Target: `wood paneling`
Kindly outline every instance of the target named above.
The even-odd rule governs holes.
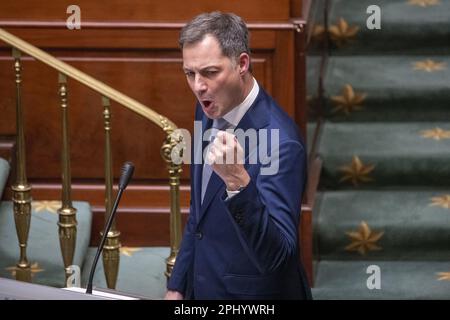
[[[169,214],[166,210],[156,209],[151,211],[138,209],[128,210],[126,208],[118,210],[116,218],[116,227],[121,233],[120,239],[123,246],[170,246]],[[92,223],[91,246],[97,246],[101,238],[98,230],[103,230],[105,223],[103,210],[98,211],[94,208],[94,218]],[[182,211],[182,223],[183,229],[188,216],[188,211]]]
[[[57,28],[41,27],[36,26],[27,28],[6,26],[4,28],[15,35],[43,49],[56,49],[61,50],[65,48],[70,48],[70,52],[79,51],[97,54],[102,54],[102,50],[109,49],[147,49],[151,51],[146,53],[151,55],[156,50],[175,50],[179,53],[178,42],[179,31],[183,24],[170,25],[166,27],[152,27],[146,28],[121,26],[120,24],[111,23],[110,27],[101,29],[93,28],[86,28],[79,30],[72,30],[66,29],[63,25]],[[266,25],[262,24],[257,28],[251,29],[251,43],[252,49],[264,49],[275,48],[275,32],[278,28],[271,29]],[[0,42],[0,48],[4,47],[10,48],[2,42]],[[286,30],[285,26],[281,25],[279,30]],[[140,51],[133,54],[142,55],[144,52]],[[3,27],[4,21],[0,20],[0,27]],[[266,26],[266,29],[260,28]]]
[[[277,31],[276,46],[277,50],[274,50],[273,79],[274,86],[273,95],[277,101],[291,117],[295,117],[294,90],[295,85],[294,72],[293,50],[294,40],[293,36],[294,32],[290,31]],[[283,50],[278,49],[283,47]]]
[[[304,10],[304,2],[307,2],[311,0],[290,0],[290,16],[294,18],[297,18],[302,17]]]
[[[80,7],[82,20],[91,21],[146,21],[150,20],[157,21],[186,21],[203,12],[220,11],[227,12],[231,11],[241,16],[246,20],[263,21],[277,21],[290,19],[290,5],[289,0],[245,0],[229,0],[225,1],[217,0],[198,1],[174,0],[169,1],[149,0],[110,0],[106,2],[87,0],[54,0],[50,1],[22,0],[20,1],[1,1],[0,6],[0,19],[21,20],[42,20],[65,21],[69,15],[66,12],[68,5],[75,4]]]

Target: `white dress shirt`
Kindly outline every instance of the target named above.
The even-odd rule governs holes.
[[[253,86],[251,90],[247,96],[243,101],[243,102],[234,108],[229,112],[223,116],[225,120],[235,127],[236,127],[244,116],[255,100],[259,92],[259,86],[255,78],[253,78]],[[225,190],[227,191],[228,199],[239,193],[239,190],[233,191]]]

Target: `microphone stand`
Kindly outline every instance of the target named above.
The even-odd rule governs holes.
[[[86,290],[86,294],[92,294],[93,280],[94,275],[97,263],[100,255],[102,251],[108,234],[115,216],[119,202],[121,198],[122,194],[129,182],[133,173],[134,169],[134,165],[130,162],[126,162],[122,169],[122,174],[120,178],[119,187],[118,193],[112,209],[107,222],[105,228],[101,241],[95,256],[91,269],[87,286]]]
[[[100,255],[103,249],[105,241],[106,241],[107,235],[111,227],[120,199],[124,190],[125,189],[119,189],[116,200],[113,207],[105,228],[99,247],[99,248],[96,253],[90,273],[87,287],[86,292],[88,294],[92,294],[93,280],[94,275],[97,263]]]

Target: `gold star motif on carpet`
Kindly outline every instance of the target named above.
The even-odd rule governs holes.
[[[30,268],[32,278],[36,272],[37,273],[45,271],[45,269],[42,269],[40,268],[38,263],[36,262],[32,264],[31,264]],[[12,266],[4,269],[10,272],[11,272],[12,277],[14,277],[16,276],[16,272],[19,268],[16,266]]]
[[[444,130],[438,127],[434,128],[436,129],[425,130],[421,131],[421,136],[425,138],[430,138],[435,140],[448,139],[450,138],[450,131],[448,130]]]
[[[131,257],[135,252],[143,250],[141,248],[133,247],[121,247],[120,250],[120,254],[130,257]]]
[[[332,111],[334,113],[341,111],[348,115],[355,110],[361,110],[362,106],[361,104],[365,99],[367,95],[363,93],[355,93],[354,90],[350,84],[346,84],[342,90],[342,95],[338,96],[332,96],[330,100],[334,103],[335,107]]]
[[[32,204],[32,206],[35,212],[48,211],[52,213],[57,213],[57,210],[61,208],[61,202],[59,201],[33,201]]]
[[[433,6],[440,4],[440,0],[408,0],[408,4],[411,5],[418,6],[422,7]]]
[[[450,281],[450,272],[438,272],[440,273],[436,273],[438,277],[438,279],[436,280],[442,281],[442,280],[446,281]]]
[[[373,165],[364,165],[358,156],[354,155],[350,164],[345,166],[341,166],[338,171],[342,171],[345,175],[340,179],[340,183],[345,181],[350,180],[356,188],[360,182],[369,182],[374,180],[367,175],[374,170],[375,166]]]
[[[444,62],[440,62],[434,61],[430,59],[426,59],[426,60],[414,62],[413,64],[414,70],[418,70],[432,73],[430,72],[440,71],[446,69],[446,63]]]
[[[345,19],[342,18],[341,17],[336,25],[331,25],[329,28],[329,32],[331,40],[336,44],[336,46],[340,47],[347,43],[355,37],[360,27],[356,26],[349,26]]]
[[[322,42],[326,37],[326,30],[324,26],[319,24],[315,24],[312,33],[312,38],[317,41],[320,42]]]
[[[352,243],[345,247],[345,250],[350,251],[356,251],[362,255],[364,255],[370,251],[381,250],[382,248],[375,243],[383,236],[384,232],[373,232],[365,221],[362,221],[357,231],[350,231],[345,233],[350,237]]]
[[[432,203],[428,206],[438,206],[446,209],[450,209],[450,195],[448,194],[449,195],[444,195],[436,197],[432,197],[431,199]]]

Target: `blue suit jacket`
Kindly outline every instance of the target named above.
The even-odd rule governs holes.
[[[180,291],[188,299],[311,299],[311,294],[299,256],[298,243],[298,229],[301,201],[306,181],[306,152],[297,127],[293,121],[261,87],[259,94],[238,125],[236,129],[279,129],[279,149],[272,151],[269,143],[269,153],[273,155],[278,151],[278,159],[274,158],[279,168],[277,175],[262,175],[260,169],[265,165],[245,163],[245,167],[251,178],[249,185],[237,195],[228,199],[223,181],[213,172],[201,205],[201,194],[202,164],[191,164],[191,203],[190,212],[181,245],[171,277],[168,283],[168,289]],[[202,121],[204,130],[210,128],[212,121],[203,114],[201,107],[197,105],[195,118]],[[199,148],[205,147],[205,143],[198,143]],[[193,156],[200,150],[192,151]],[[253,150],[245,150],[247,155]]]

